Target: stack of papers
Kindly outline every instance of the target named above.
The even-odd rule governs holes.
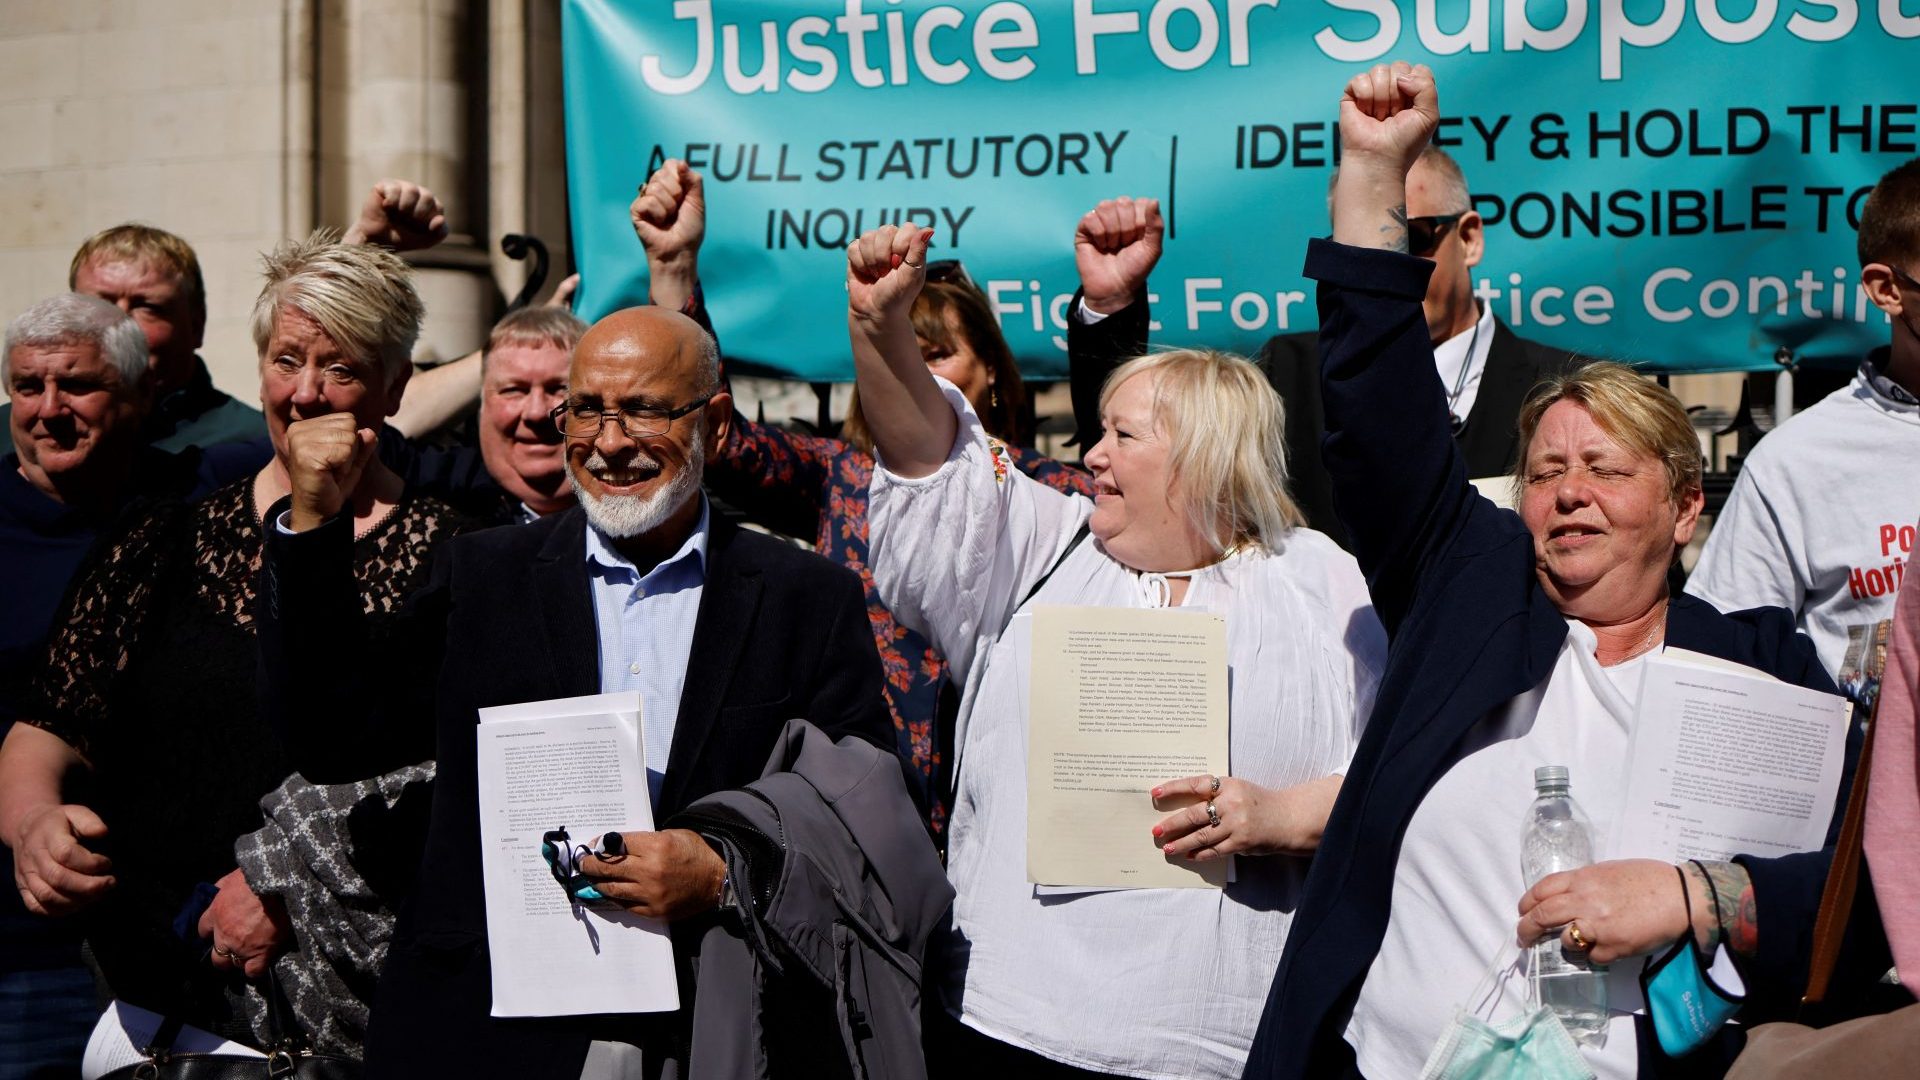
[[[574,905],[551,873],[540,851],[543,832],[563,827],[581,844],[606,832],[652,830],[653,824],[640,731],[641,700],[638,692],[590,696],[481,709],[477,734],[481,841],[494,1017],[520,1017],[670,1011],[680,1007],[671,946],[665,924],[616,910]]]
[[[1689,859],[1724,860],[1738,853],[1769,857],[1823,848],[1842,772],[1851,705],[1842,697],[1784,683],[1754,669],[1684,650],[1670,649],[1647,662],[1639,700],[1623,809],[1608,858],[1654,858],[1675,863]]]

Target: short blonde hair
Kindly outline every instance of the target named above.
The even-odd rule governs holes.
[[[83,242],[72,257],[69,269],[69,289],[77,290],[78,273],[91,262],[124,263],[157,267],[172,274],[179,281],[181,294],[191,312],[204,319],[206,313],[205,290],[202,271],[194,249],[182,238],[164,230],[138,223],[124,223],[95,233]]]
[[[1109,375],[1099,397],[1103,413],[1117,389],[1132,377],[1150,373],[1157,376],[1152,410],[1154,420],[1165,432],[1170,448],[1169,473],[1184,487],[1189,517],[1198,532],[1226,544],[1247,538],[1271,547],[1305,520],[1286,490],[1287,475],[1283,403],[1257,365],[1239,356],[1206,349],[1176,349],[1143,355],[1124,363]],[[1223,524],[1232,535],[1217,536]]]
[[[552,347],[570,353],[587,331],[589,325],[566,309],[542,305],[516,309],[507,313],[493,325],[482,354],[483,370],[494,351],[511,346],[526,348]]]
[[[394,253],[373,245],[339,243],[335,232],[321,230],[304,239],[284,241],[263,259],[265,282],[252,311],[251,332],[263,362],[281,309],[291,306],[313,320],[344,352],[365,363],[378,364],[390,388],[409,366],[425,309],[411,282],[411,268]]]
[[[1698,438],[1680,401],[1668,390],[1620,362],[1593,362],[1545,380],[1534,389],[1518,415],[1519,453],[1512,478],[1516,501],[1526,486],[1528,451],[1542,417],[1551,406],[1564,399],[1583,407],[1603,431],[1635,453],[1651,456],[1661,463],[1666,473],[1671,500],[1676,504],[1693,492],[1702,490],[1703,463]]]

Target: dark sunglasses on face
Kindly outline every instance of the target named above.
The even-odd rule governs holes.
[[[1409,254],[1421,257],[1429,257],[1433,255],[1448,230],[1462,218],[1464,214],[1430,215],[1407,218],[1407,227]]]

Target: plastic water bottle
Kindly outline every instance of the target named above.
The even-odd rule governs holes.
[[[1570,794],[1569,772],[1566,766],[1542,766],[1534,769],[1536,796],[1526,816],[1522,834],[1521,860],[1524,877],[1528,887],[1549,874],[1577,869],[1593,862],[1592,826]],[[1554,1011],[1575,1041],[1595,1049],[1605,1044],[1608,1020],[1607,969],[1565,959],[1559,937],[1550,937],[1533,947],[1539,1002]]]

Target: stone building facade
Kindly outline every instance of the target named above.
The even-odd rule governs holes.
[[[414,258],[429,313],[417,358],[450,359],[478,346],[493,318],[522,286],[527,265],[501,255],[498,240],[505,233],[530,232],[548,242],[558,280],[569,260],[557,0],[7,0],[0,13],[0,312],[9,315],[64,287],[71,253],[90,232],[124,221],[144,221],[182,235],[200,254],[208,289],[209,319],[204,354],[219,385],[245,400],[255,397],[259,385],[246,318],[258,290],[258,253],[319,226],[345,226],[376,179],[396,176],[424,183],[448,205],[451,240]]]

